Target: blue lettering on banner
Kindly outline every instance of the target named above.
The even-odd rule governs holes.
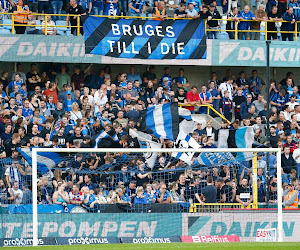
[[[88,17],[84,23],[85,45],[86,54],[95,54],[112,57],[123,58],[156,59],[206,59],[206,41],[204,21],[200,19],[194,20],[167,20],[163,21],[151,20],[122,19],[120,20],[96,17]]]

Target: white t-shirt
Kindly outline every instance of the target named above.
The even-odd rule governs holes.
[[[300,155],[300,148],[296,149],[293,151],[293,157],[296,162],[296,163],[300,163],[300,158],[299,156],[296,160],[296,156]]]
[[[55,29],[56,30],[54,21],[50,20],[50,23],[47,23],[47,34],[49,34],[49,35],[54,33]],[[44,22],[43,20],[42,25],[45,25],[45,21]],[[43,26],[42,29],[44,28]]]
[[[18,195],[18,197],[14,200],[14,204],[19,205],[22,203],[23,195],[23,193],[20,189],[16,190],[12,188],[12,191],[15,197],[16,196]]]
[[[225,91],[229,91],[229,99],[232,100],[233,98],[233,88],[232,84],[228,84],[227,82],[222,82],[224,83],[221,83],[219,87],[221,91],[222,95],[222,97],[224,97],[224,93]]]

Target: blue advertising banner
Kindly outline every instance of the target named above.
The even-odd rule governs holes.
[[[114,19],[95,17],[87,17],[84,23],[85,45],[85,50],[86,54],[95,54],[112,57],[121,58],[152,59],[206,59],[206,41],[204,21],[199,19],[195,20],[166,20],[162,21],[154,20],[126,19]]]
[[[52,214],[38,214],[38,237],[57,237],[77,238],[86,237],[103,238],[116,237],[120,238],[125,237],[165,237],[180,236],[182,232],[182,214],[158,213],[141,213],[127,213],[60,213]],[[0,238],[12,239],[32,238],[33,229],[32,224],[32,214],[2,214],[0,218],[1,222]]]

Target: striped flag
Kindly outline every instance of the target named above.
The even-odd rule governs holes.
[[[180,149],[186,149],[190,148],[195,149],[199,149],[200,147],[200,146],[193,138],[181,131],[180,131],[175,144],[175,148]],[[194,155],[194,153],[193,152],[185,153],[180,152],[178,153],[172,153],[172,157],[183,160],[185,162],[190,165],[192,164],[192,159]]]
[[[43,174],[47,173],[50,170],[58,164],[63,160],[61,156],[57,153],[51,152],[38,152],[37,155],[37,166],[39,171]],[[31,166],[32,164],[32,148],[19,148],[17,149],[20,153]]]
[[[176,140],[177,137],[179,132],[179,125],[178,104],[176,103],[169,103],[165,104],[162,104],[153,106],[147,109],[146,117],[145,119],[146,125],[152,132],[156,137],[165,139]]]
[[[151,135],[139,131],[135,131],[131,129],[129,131],[129,135],[134,138],[137,138],[142,149],[143,148],[154,149],[158,149],[162,147],[162,145],[163,144],[152,141],[152,139]],[[155,153],[149,152],[145,153],[143,155],[148,166],[148,167],[152,169],[155,165],[158,154],[158,152],[153,152]]]

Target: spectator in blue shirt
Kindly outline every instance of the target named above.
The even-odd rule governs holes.
[[[243,40],[245,37],[245,40],[250,40],[250,33],[245,30],[249,30],[250,24],[252,22],[248,21],[243,21],[246,20],[254,20],[256,19],[255,15],[251,12],[249,7],[247,4],[244,8],[244,11],[240,11],[242,12],[238,15],[239,21],[240,19],[238,26],[238,30],[242,31],[243,32],[238,32],[238,38],[239,40]]]
[[[145,195],[144,197],[144,190],[142,189],[140,190],[138,190],[137,193],[136,197],[134,199],[134,204],[147,204],[147,199]]]
[[[145,0],[131,0],[128,7],[129,7],[129,14],[132,16],[145,16],[145,6],[146,8]]]
[[[91,0],[89,3],[89,12],[93,14],[91,15],[103,15],[103,11],[104,7],[103,0]]]
[[[288,39],[289,41],[293,41],[293,36],[295,35],[290,31],[294,31],[295,29],[295,25],[296,17],[294,13],[293,12],[293,7],[289,7],[286,13],[284,13],[283,18],[284,21],[289,21],[287,22],[283,22],[281,27],[281,31],[284,31],[288,33],[281,33],[282,37],[282,41],[286,41]],[[288,31],[290,32],[287,32]]]
[[[16,84],[19,88],[20,90],[21,88],[22,83],[23,85],[23,80],[21,79],[21,75],[18,73],[16,73],[15,76],[15,80],[10,82],[6,88],[6,93],[12,92],[14,88],[14,87]]]
[[[156,195],[156,203],[171,203],[171,198],[169,192],[165,189],[167,189],[165,184],[161,184],[160,188],[161,189],[157,190]]]

